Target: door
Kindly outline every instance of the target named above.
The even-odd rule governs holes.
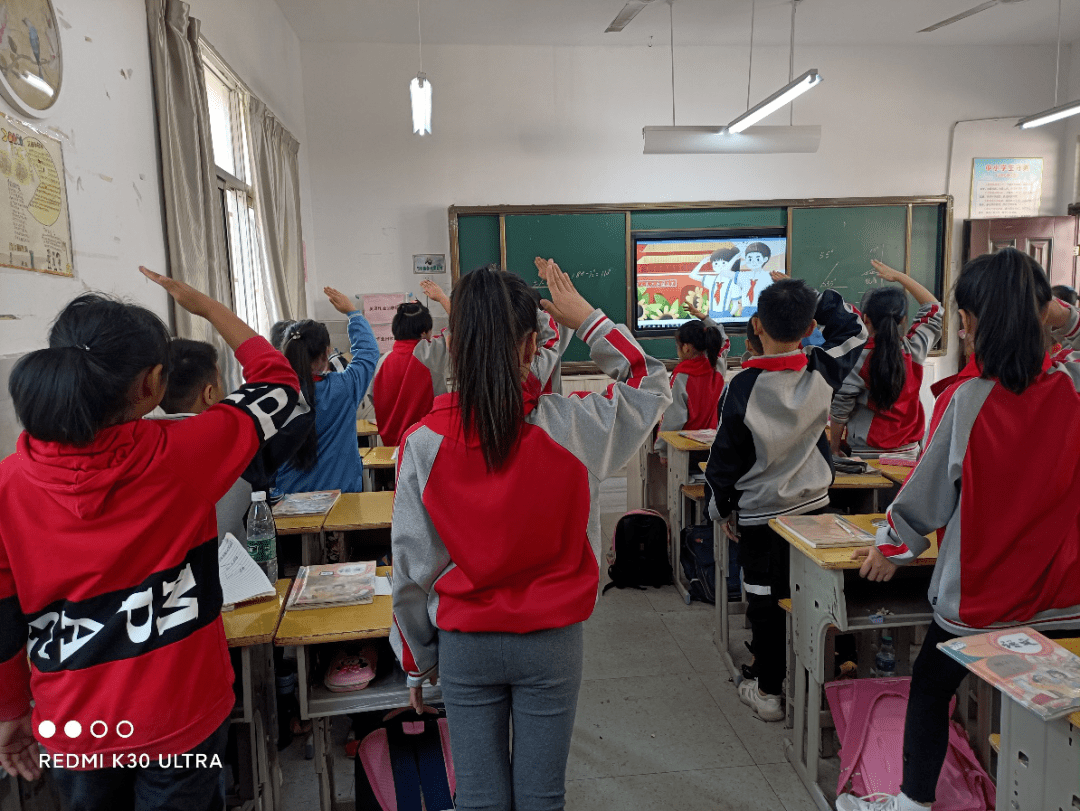
[[[964,260],[1012,246],[1034,257],[1046,271],[1052,285],[1065,284],[1075,288],[1077,284],[1076,258],[1078,239],[1076,216],[1058,216],[1054,217],[1032,217],[1001,219],[964,220]]]

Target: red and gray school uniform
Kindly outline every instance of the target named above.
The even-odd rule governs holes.
[[[233,674],[222,625],[215,504],[239,477],[261,446],[292,420],[309,410],[290,364],[261,337],[252,337],[235,351],[247,383],[205,412],[182,420],[134,420],[103,429],[86,448],[36,440],[22,433],[15,452],[0,463],[0,715],[2,721],[25,715],[34,696],[34,730],[46,719],[55,725],[56,734],[40,741],[53,754],[102,755],[108,767],[113,753],[136,756],[183,753],[207,739],[228,717],[234,705]],[[67,722],[78,722],[79,735],[64,733]]]
[[[600,543],[599,483],[629,462],[671,399],[663,363],[647,356],[623,325],[618,327],[597,309],[578,329],[595,362],[616,381],[604,392],[581,396],[535,395],[526,384],[525,421],[517,449],[502,469],[488,473],[476,438],[463,434],[456,394],[437,398],[432,412],[406,436],[400,456],[393,518],[394,614],[391,643],[408,676],[409,685],[418,685],[438,667],[438,631],[525,633],[565,627],[589,618],[595,603],[598,581],[597,551]]]
[[[739,524],[764,525],[774,517],[807,513],[827,505],[833,474],[829,445],[824,433],[832,399],[853,367],[867,339],[866,328],[850,306],[835,291],[827,290],[820,295],[815,317],[822,330],[824,344],[777,355],[750,358],[725,387],[720,404],[719,422],[706,469],[710,516],[723,519],[737,510]]]
[[[372,400],[375,411],[375,418],[383,444],[387,446],[398,446],[404,433],[430,411],[434,398],[446,393],[449,358],[446,331],[429,339],[395,340],[391,350],[379,359],[372,385]]]
[[[1037,379],[1019,396],[1008,391],[995,380],[982,378],[973,358],[937,400],[921,460],[887,511],[888,526],[878,530],[877,549],[896,565],[908,564],[928,549],[927,533],[938,531],[939,553],[928,593],[938,625],[956,635],[970,634],[993,628],[1027,625],[1040,629],[1080,629],[1080,352],[1053,360],[1047,355]],[[1074,306],[1068,326],[1053,335],[1065,345],[1080,349],[1080,314]]]
[[[722,347],[714,367],[709,364],[707,354],[681,361],[676,365],[671,375],[672,403],[665,412],[661,420],[660,431],[715,429],[718,422],[718,406],[724,386],[724,376],[727,370],[727,359],[730,349],[730,341],[722,325],[709,319],[704,319],[705,326],[720,329]],[[667,443],[657,437],[653,448],[662,454],[666,454]]]
[[[943,308],[939,302],[931,302],[921,307],[901,345],[905,369],[905,381],[899,398],[888,410],[881,410],[870,398],[870,363],[875,346],[874,336],[868,340],[855,366],[832,401],[831,420],[835,426],[847,425],[847,440],[854,454],[866,457],[874,457],[886,452],[916,454],[926,428],[925,414],[920,398],[924,365],[928,353],[940,338],[943,326]]]

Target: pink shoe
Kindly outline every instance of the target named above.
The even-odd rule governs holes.
[[[327,671],[324,683],[327,689],[334,692],[346,692],[364,689],[374,679],[377,660],[377,651],[373,645],[363,645],[357,653],[352,653],[342,649],[336,653]]]

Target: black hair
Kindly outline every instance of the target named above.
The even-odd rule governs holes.
[[[281,320],[274,323],[270,330],[269,340],[272,346],[280,352],[284,341],[284,336],[286,329],[296,322],[293,320]]]
[[[219,380],[218,353],[215,347],[205,342],[179,338],[174,338],[169,345],[169,363],[170,371],[166,393],[161,403],[161,408],[167,413],[178,413],[191,412],[200,392],[207,386],[216,384]]]
[[[453,373],[464,431],[478,437],[487,469],[491,471],[500,469],[514,451],[524,420],[524,411],[519,348],[523,340],[536,331],[536,306],[528,287],[522,278],[489,265],[465,275],[453,289],[450,317],[450,345]]]
[[[994,254],[986,254],[969,260],[962,269],[954,290],[956,305],[977,319],[974,341],[974,353],[983,378],[996,379],[1008,390],[1017,394],[1022,393],[1040,373],[1048,344],[1048,336],[1042,318],[1043,309],[1051,302],[1052,291],[1043,268],[1028,254],[1013,248],[1006,248]]]
[[[883,287],[872,291],[865,301],[864,314],[875,330],[874,347],[869,363],[869,397],[879,410],[888,410],[898,401],[906,379],[906,368],[902,344],[902,326],[907,314],[907,299],[904,291],[896,287]]]
[[[709,262],[722,261],[729,262],[739,255],[739,249],[733,246],[727,246],[716,249],[710,256]],[[732,267],[737,270],[740,263],[736,263]]]
[[[1068,285],[1056,285],[1052,287],[1052,292],[1055,297],[1062,300],[1068,304],[1075,306],[1080,300],[1080,296],[1075,289]]]
[[[715,367],[723,344],[719,329],[714,326],[706,326],[703,321],[695,319],[685,323],[678,328],[675,337],[677,342],[690,345],[700,352],[706,352],[710,366]]]
[[[778,342],[791,342],[803,338],[813,322],[817,307],[818,294],[802,280],[787,278],[776,282],[765,288],[760,294],[756,315],[760,320],[763,328],[769,337]]]
[[[101,429],[123,421],[130,404],[131,389],[141,373],[161,364],[165,380],[169,370],[169,333],[160,318],[143,307],[97,293],[87,293],[76,298],[61,311],[50,329],[48,348],[28,353],[16,363],[9,377],[9,389],[18,419],[30,436],[37,440],[84,446],[90,444]]]
[[[759,335],[753,331],[752,327],[748,324],[746,336],[746,342],[751,349],[759,355],[764,355],[764,349]]]
[[[743,252],[744,256],[754,252],[761,254],[767,261],[771,256],[771,251],[767,244],[760,242],[754,242],[745,247]]]
[[[395,340],[415,340],[421,338],[423,334],[432,330],[433,322],[429,309],[423,304],[414,301],[402,303],[398,306],[391,325],[392,333]]]
[[[313,413],[316,409],[316,402],[313,375],[314,362],[330,350],[329,332],[323,323],[306,319],[291,324],[284,330],[282,352],[298,376],[301,389]],[[293,458],[293,462],[299,470],[308,471],[313,469],[318,460],[317,435],[313,428],[306,437]]]

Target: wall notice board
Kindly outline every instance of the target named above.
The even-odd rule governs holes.
[[[653,231],[716,231],[763,228],[782,229],[788,238],[787,269],[818,289],[832,288],[857,307],[865,293],[880,283],[870,265],[871,258],[879,260],[918,279],[941,300],[947,286],[952,199],[943,197],[873,198],[716,203],[541,206],[449,207],[452,282],[476,268],[493,262],[521,276],[532,286],[545,290],[532,262],[535,256],[554,257],[585,297],[618,323],[632,323],[633,237]],[[674,338],[640,338],[646,352],[670,361],[676,357]],[[590,371],[587,346],[574,340],[566,354],[567,371]],[[743,335],[732,336],[732,358],[740,356],[745,347]]]

